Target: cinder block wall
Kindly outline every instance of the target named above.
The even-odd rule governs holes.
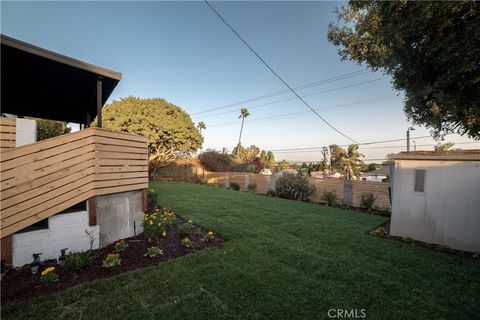
[[[96,220],[99,227],[99,245],[102,247],[120,239],[131,237],[143,232],[142,190],[105,195],[96,197]]]
[[[14,234],[12,240],[13,264],[14,268],[32,262],[32,253],[42,253],[41,259],[56,259],[60,254],[60,250],[67,247],[69,251],[84,251],[89,249],[89,242],[85,230],[91,231],[96,240],[94,244],[94,248],[98,248],[99,244],[99,226],[89,226],[88,221],[88,211],[80,211],[71,213],[58,214],[48,218],[49,227],[46,229]]]

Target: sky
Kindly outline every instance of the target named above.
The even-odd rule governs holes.
[[[203,2],[1,2],[1,33],[37,46],[122,73],[122,80],[112,94],[109,101],[129,96],[163,98],[190,113],[194,122],[205,121],[207,129],[202,132],[205,139],[203,149],[231,149],[237,144],[241,121],[238,117],[240,108],[249,108],[250,116],[246,119],[241,144],[248,146],[254,144],[265,150],[275,150],[276,160],[285,159],[292,161],[317,161],[321,159],[320,150],[283,150],[316,147],[333,144],[344,145],[352,142],[331,129],[289,92],[247,102],[243,101],[283,91],[287,89],[208,8]],[[411,126],[403,111],[403,94],[392,89],[389,77],[379,72],[373,73],[350,61],[341,61],[336,47],[327,41],[328,23],[336,21],[335,8],[345,4],[341,2],[210,2],[222,15],[252,46],[277,73],[292,87],[308,86],[297,91],[323,117],[341,132],[361,143],[405,138],[407,128]],[[405,141],[369,145],[362,145],[360,149],[368,162],[384,158],[387,153],[405,151]],[[432,150],[436,142],[430,136],[428,129],[417,126],[411,134],[418,150]],[[480,148],[480,143],[458,135],[449,135],[445,140],[457,142],[456,148],[468,149]]]

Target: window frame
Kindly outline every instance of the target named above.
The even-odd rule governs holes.
[[[427,174],[427,170],[425,169],[414,169],[413,182],[413,194],[420,195],[425,195],[426,180]],[[418,191],[416,190],[417,182],[417,172],[422,172],[423,170],[423,191]]]

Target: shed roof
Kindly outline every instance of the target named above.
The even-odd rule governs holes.
[[[405,152],[401,152],[392,156],[393,160],[457,160],[476,161],[480,161],[480,149],[476,149],[474,150],[459,150],[437,151],[423,151]]]
[[[2,112],[15,114],[21,116],[30,116],[77,123],[85,123],[89,117],[92,121],[97,114],[96,95],[97,80],[100,78],[102,82],[102,103],[104,104],[118,83],[121,79],[121,73],[100,67],[29,44],[1,34],[1,98]]]

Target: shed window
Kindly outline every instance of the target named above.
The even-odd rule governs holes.
[[[424,192],[425,180],[425,170],[415,170],[415,178],[414,191],[423,193]]]

